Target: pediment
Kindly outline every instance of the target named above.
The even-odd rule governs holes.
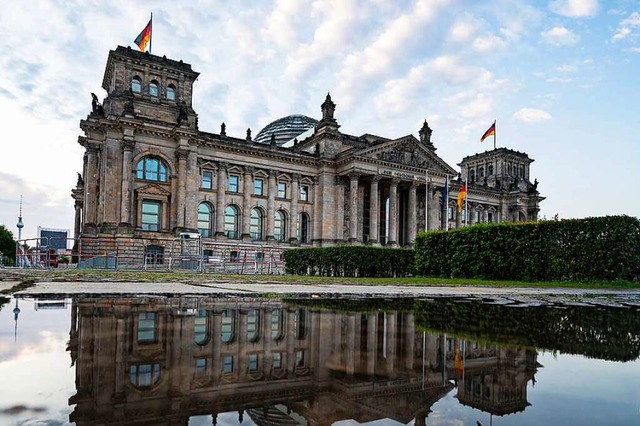
[[[363,149],[355,153],[355,156],[376,160],[382,163],[388,163],[424,169],[431,171],[447,174],[457,174],[457,171],[450,166],[437,155],[422,144],[412,135],[410,135]]]
[[[170,195],[170,191],[157,184],[149,184],[142,187],[136,189],[136,192],[141,194],[150,195],[162,196],[166,196]]]

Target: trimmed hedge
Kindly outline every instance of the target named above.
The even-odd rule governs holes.
[[[419,234],[415,242],[415,270],[418,275],[460,278],[471,278],[509,280],[637,280],[640,275],[640,219],[628,216],[610,216],[593,218],[525,223],[482,224],[448,231],[438,231]]]
[[[413,250],[405,249],[382,248],[366,246],[336,246],[334,247],[306,248],[293,249],[284,251],[285,269],[286,273],[297,275],[340,276],[351,277],[397,277],[406,276],[412,273],[414,261]]]

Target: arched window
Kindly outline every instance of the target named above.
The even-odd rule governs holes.
[[[489,165],[488,168],[488,175],[490,176],[494,174],[494,167],[493,165]]]
[[[247,340],[250,342],[256,342],[260,337],[259,333],[260,327],[260,319],[259,310],[253,309],[249,311],[247,318]]]
[[[140,77],[136,76],[134,76],[131,81],[131,88],[132,92],[137,93],[141,93],[142,89],[142,81]]]
[[[271,314],[271,336],[273,340],[280,340],[283,336],[283,315],[281,309],[274,309]]]
[[[207,312],[206,310],[200,309],[194,319],[194,342],[199,345],[205,344],[208,340]]]
[[[484,177],[484,167],[480,167],[479,170],[479,176],[480,178]]]
[[[235,325],[236,311],[232,309],[225,309],[222,313],[221,335],[221,339],[223,343],[228,343],[232,342],[235,338]]]
[[[150,388],[160,380],[160,363],[155,363],[153,364],[135,364],[130,366],[130,381],[133,386],[137,388]]]
[[[252,240],[263,240],[262,234],[263,230],[263,214],[261,210],[257,208],[251,209],[250,226],[250,233]]]
[[[309,230],[309,217],[307,213],[303,212],[300,215],[298,226],[298,239],[300,243],[305,244],[309,242],[309,236],[308,238]]]
[[[175,87],[173,84],[169,84],[167,87],[166,92],[166,96],[167,100],[174,101],[175,99]]]
[[[164,162],[159,159],[155,157],[145,157],[138,161],[137,165],[136,178],[141,179],[165,182],[167,181],[167,167]]]
[[[151,97],[158,98],[159,96],[159,85],[157,81],[153,80],[149,85],[149,94]]]
[[[280,241],[285,241],[286,232],[285,234],[286,227],[286,216],[284,212],[279,210],[275,212],[274,229],[274,236],[275,240]]]
[[[238,208],[232,205],[226,206],[225,212],[224,231],[227,237],[234,239],[238,238]]]
[[[469,179],[471,182],[475,181],[475,169],[474,171],[473,169],[469,171]]]
[[[213,210],[211,205],[206,202],[201,202],[198,207],[198,228],[199,232],[202,237],[211,237],[213,233]]]

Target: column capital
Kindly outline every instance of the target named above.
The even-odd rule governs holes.
[[[358,180],[359,178],[362,174],[358,172],[352,171],[353,172],[349,172],[347,175],[352,181],[354,180]]]
[[[377,184],[383,179],[382,176],[378,175],[374,175],[371,180],[372,183],[376,183]]]
[[[255,168],[251,166],[244,166],[244,174],[247,175],[251,175],[255,172]]]
[[[301,175],[297,173],[293,173],[295,174],[292,174],[292,182],[299,182],[301,179]]]
[[[278,170],[274,169],[269,169],[268,171],[269,177],[277,178],[278,172]]]
[[[229,163],[228,162],[220,161],[218,163],[218,171],[221,172],[226,171],[229,165]]]
[[[134,148],[136,143],[136,141],[135,140],[129,137],[125,137],[120,143],[120,146],[123,152],[126,151],[132,152]]]
[[[176,159],[181,160],[186,160],[188,157],[191,151],[186,148],[182,147],[178,147],[175,151],[175,155]]]
[[[412,181],[410,187],[413,189],[415,189],[419,187],[420,186],[422,186],[422,182],[416,181]]]
[[[392,178],[391,180],[391,184],[392,186],[396,186],[397,188],[397,185],[402,181],[398,178]]]

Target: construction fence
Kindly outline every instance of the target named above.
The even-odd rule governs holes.
[[[283,252],[286,248],[276,245],[204,241],[198,234],[186,233],[175,238],[133,239],[121,239],[114,243],[97,246],[94,241],[83,238],[67,240],[68,250],[51,249],[53,241],[48,238],[35,238],[18,241],[16,248],[16,266],[23,268],[65,268],[123,270],[170,271],[228,274],[284,274],[284,261]]]

